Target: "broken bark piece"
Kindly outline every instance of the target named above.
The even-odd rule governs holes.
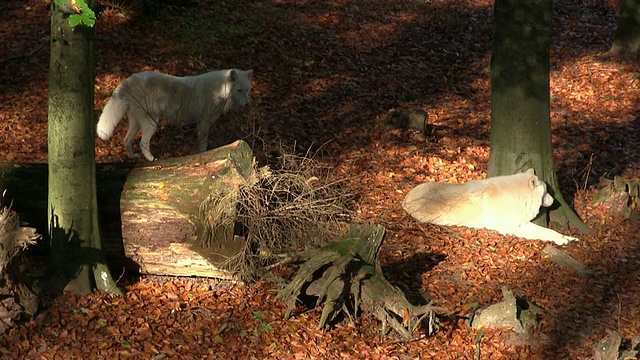
[[[629,341],[624,339],[618,331],[606,329],[607,336],[594,345],[594,360],[624,360],[634,358],[637,356],[640,351],[640,336],[635,337]],[[630,349],[628,346],[630,343]]]
[[[582,278],[587,279],[594,275],[594,271],[564,251],[552,245],[546,245],[542,251],[542,255],[547,257],[553,262],[575,272]]]
[[[544,312],[541,308],[525,299],[519,298],[514,295],[512,291],[503,286],[502,291],[504,300],[500,302],[476,311],[471,321],[471,327],[476,328],[485,328],[510,329],[519,334],[530,334],[532,330],[538,327],[538,316]]]
[[[622,342],[622,338],[619,332],[607,329],[606,332],[608,333],[607,337],[599,341],[594,347],[594,360],[618,360],[618,356],[620,347]]]

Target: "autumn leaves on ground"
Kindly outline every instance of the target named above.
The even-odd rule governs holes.
[[[182,76],[223,68],[254,69],[254,136],[276,141],[303,155],[311,145],[321,163],[334,167],[358,195],[355,205],[355,221],[373,221],[389,229],[380,257],[388,279],[412,297],[423,296],[452,311],[434,336],[418,333],[416,342],[399,342],[392,336],[380,337],[380,324],[369,316],[343,320],[327,331],[315,330],[321,311],[301,309],[291,320],[283,320],[285,305],[274,299],[274,284],[262,281],[248,286],[197,279],[155,279],[126,276],[119,282],[126,294],[120,298],[98,293],[80,298],[61,296],[36,318],[0,337],[0,356],[8,358],[76,359],[151,358],[216,358],[509,359],[590,359],[595,344],[610,328],[629,338],[640,334],[640,234],[637,223],[613,220],[591,200],[600,176],[620,175],[629,179],[640,177],[638,65],[605,58],[618,17],[614,2],[563,0],[554,2],[551,81],[551,113],[557,172],[565,195],[595,234],[577,234],[583,241],[569,244],[565,250],[597,272],[588,281],[542,257],[544,243],[503,236],[487,231],[419,225],[402,211],[400,202],[410,188],[424,181],[460,182],[484,177],[489,156],[491,1],[462,1],[254,1],[146,2],[155,6],[145,8],[139,3],[103,1],[97,25],[95,109],[99,112],[117,84],[132,73],[150,69]],[[48,0],[4,1],[0,4],[0,162],[46,162],[48,45],[40,46],[50,32]],[[468,330],[463,318],[475,304],[481,306],[500,301],[502,285],[545,308],[540,327],[525,345],[512,341],[505,330]],[[389,131],[380,124],[390,111],[426,109],[435,130],[433,140],[426,142],[408,131]],[[157,157],[164,158],[195,152],[195,130],[161,128],[151,142]],[[123,125],[109,142],[95,141],[98,162],[127,162],[122,140],[126,131]]]

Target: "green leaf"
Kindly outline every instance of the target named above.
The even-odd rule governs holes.
[[[263,312],[261,311],[253,311],[252,318],[253,316],[253,320],[257,321],[261,320],[263,316]]]
[[[265,332],[270,332],[274,330],[273,326],[269,323],[261,323],[262,331]]]
[[[81,15],[79,14],[73,14],[69,16],[69,26],[73,28],[81,23],[82,23],[83,20]]]
[[[69,17],[69,25],[73,28],[81,24],[82,24],[88,27],[94,27],[96,19],[95,13],[88,5],[84,0],[75,0],[75,6],[79,9],[80,13],[78,14],[71,14]],[[55,0],[56,4],[62,6],[65,0]]]
[[[93,27],[95,23],[95,18],[92,18],[87,16],[83,16],[82,19],[82,23],[87,26],[89,27]]]

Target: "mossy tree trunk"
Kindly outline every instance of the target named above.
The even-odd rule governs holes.
[[[620,0],[621,7],[620,14],[610,53],[619,56],[626,57],[631,59],[638,60],[638,53],[640,49],[640,0]]]
[[[93,92],[94,88],[93,45],[95,29],[81,25],[71,28],[68,21],[70,12],[67,7],[61,7],[52,2],[51,29],[51,51],[49,69],[48,154],[49,158],[48,209],[49,234],[51,241],[50,276],[61,286],[70,285],[72,290],[83,293],[97,289],[119,293],[107,266],[105,257],[101,249],[96,192]],[[95,0],[89,0],[88,5],[95,9]]]
[[[538,176],[548,184],[549,191],[557,201],[559,207],[553,207],[548,217],[562,228],[575,227],[583,231],[588,231],[588,227],[579,219],[563,198],[556,175],[551,137],[549,78],[551,22],[552,0],[497,0],[494,7],[494,25],[491,67],[491,85],[492,89],[491,110],[491,145],[488,172],[488,177],[512,174],[534,168]],[[546,227],[548,221],[545,212],[535,222]]]

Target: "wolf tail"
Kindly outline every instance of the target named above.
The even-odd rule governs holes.
[[[114,91],[103,110],[102,114],[100,116],[97,126],[97,134],[100,139],[107,140],[112,136],[116,127],[127,111],[129,107],[125,94],[123,94],[123,82]]]

